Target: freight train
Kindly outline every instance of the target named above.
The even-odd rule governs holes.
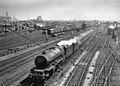
[[[21,85],[22,86],[34,86],[36,85],[35,84],[39,84],[44,83],[44,81],[50,78],[54,73],[57,69],[59,69],[60,64],[61,64],[67,60],[68,58],[69,60],[69,56],[73,53],[79,48],[80,48],[81,43],[81,39],[82,41],[85,37],[89,37],[87,38],[91,37],[87,35],[89,34],[94,30],[89,30],[91,31],[88,31],[79,35],[79,36],[74,37],[74,38],[69,40],[65,40],[58,42],[56,46],[51,47],[45,50],[39,55],[35,58],[35,67],[32,68],[28,77],[20,83]],[[27,84],[32,84],[30,83],[34,84],[34,85],[29,85]]]
[[[23,28],[26,27],[32,28],[38,30],[42,30],[44,35],[45,34],[52,36],[56,36],[64,33],[64,32],[76,30],[78,31],[82,30],[86,30],[84,29],[88,26],[84,23],[80,23],[80,25],[68,24],[70,25],[66,24],[60,26],[55,24],[47,25],[40,24],[36,24],[30,21],[28,22],[27,22],[23,24]]]
[[[60,27],[48,29],[47,28],[46,32],[48,35],[55,36],[63,33],[69,31],[78,30],[76,31],[85,30],[86,26],[86,24],[84,23],[82,23],[81,26],[77,27],[73,26],[72,25],[68,27],[69,26],[63,27],[60,28]]]

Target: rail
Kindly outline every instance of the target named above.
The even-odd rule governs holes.
[[[92,47],[90,47],[88,51],[85,55],[86,56],[83,56],[81,60],[80,59],[79,63],[86,63],[84,64],[79,64],[81,65],[78,64],[75,68],[71,75],[65,84],[65,86],[74,86],[72,85],[77,86],[81,85],[79,86],[81,86],[82,82],[84,78],[82,77],[85,77],[86,73],[87,70],[92,59],[92,57],[100,43],[101,43],[102,40],[97,39],[99,40],[95,41],[96,42],[92,44],[91,43]],[[76,76],[76,75],[78,72],[79,70],[79,75],[81,76]],[[72,82],[75,81],[77,82]],[[90,54],[91,53],[93,54]]]
[[[105,86],[109,84],[109,79],[113,66],[115,62],[118,58],[117,52],[116,51],[117,47],[113,49],[109,43],[108,41],[105,46],[104,44],[104,46],[110,54],[100,69],[100,70],[96,76],[95,77],[92,83],[91,82],[91,86]],[[110,50],[111,48],[112,50],[113,51]]]

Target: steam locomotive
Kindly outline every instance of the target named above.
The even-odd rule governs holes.
[[[81,40],[83,40],[85,36],[86,37],[90,37],[86,35],[90,34],[93,30],[89,30],[91,31],[87,31],[86,33],[80,34],[80,35],[73,38],[74,39],[60,41],[60,42],[56,44],[58,45],[49,48],[43,51],[40,55],[35,58],[35,67],[32,68],[30,73],[26,80],[29,80],[26,82],[28,83],[21,86],[29,86],[26,84],[29,84],[33,82],[35,83],[33,84],[39,84],[44,83],[45,80],[51,78],[49,77],[53,75],[51,74],[55,74],[53,73],[58,69],[60,64],[66,61],[66,59],[68,59],[70,55],[76,51],[80,46],[81,44]],[[25,82],[25,80],[22,82],[21,83]]]

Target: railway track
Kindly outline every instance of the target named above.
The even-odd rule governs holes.
[[[56,44],[57,40],[53,42],[52,42],[49,44],[36,49],[26,53],[22,54],[19,56],[14,57],[1,62],[0,64],[0,68],[1,74],[0,72],[1,79],[3,78],[1,77],[5,75],[5,74],[10,72],[11,71],[12,71],[18,67],[24,64],[21,63],[27,64],[26,63],[26,62],[33,61],[34,61],[35,54],[36,55],[38,55],[41,51],[49,46],[52,46]],[[65,36],[65,40],[67,37],[68,39],[72,37],[71,36],[67,36],[66,38]],[[1,81],[1,82],[5,82],[2,80]],[[7,78],[6,80],[8,81]]]
[[[22,66],[21,68],[23,69],[21,70],[16,73],[14,73],[14,76],[13,74],[9,76],[13,76],[12,77],[10,77],[1,84],[1,86],[17,86],[17,85],[20,81],[21,79],[25,78],[26,74],[27,76],[30,70],[32,66],[33,67],[33,62],[32,61],[28,61],[30,62],[23,65]],[[30,64],[31,62],[32,64]],[[23,68],[24,66],[25,68]],[[29,65],[29,66],[28,67],[28,65]],[[25,66],[26,66],[27,67],[25,67]],[[19,66],[19,68],[20,68],[20,67]]]
[[[29,41],[25,39],[20,39],[18,40],[14,39],[8,40],[4,43],[0,43],[0,51],[7,49],[16,47],[21,46],[22,46],[34,43],[41,43],[45,41],[45,36],[41,37],[40,37],[36,39],[32,40],[32,42]]]
[[[49,42],[53,40],[54,40],[66,37],[66,36],[70,36],[72,34],[68,33],[65,33],[67,34],[56,37],[50,37],[47,41],[45,36],[39,37],[38,37],[30,42],[25,42],[25,38],[23,41],[17,40],[19,39],[12,41],[12,39],[9,43],[8,41],[7,44],[6,44],[3,43],[3,46],[0,42],[1,45],[0,46],[2,45],[2,48],[1,46],[0,49],[0,57],[3,56],[9,55],[10,54],[15,53],[21,50],[32,47],[33,46],[40,45],[44,43]],[[77,34],[73,34],[74,35],[81,34],[78,32]],[[27,39],[26,41],[28,41]]]
[[[50,79],[45,82],[45,86],[58,86],[54,84],[56,84],[56,80],[58,83],[61,78],[62,80],[62,78],[67,71],[68,71],[70,66],[73,65],[73,61],[74,63],[76,59],[80,56],[83,51],[81,51],[81,47],[84,51],[86,48],[87,46],[88,48],[89,44],[92,44],[96,38],[95,35],[97,34],[95,33],[85,38],[81,44],[81,45],[80,49],[79,49],[71,55],[68,57],[72,59],[70,59],[65,63],[67,64],[62,65],[60,68],[59,72],[54,73],[54,74]],[[61,72],[61,70],[62,70],[62,71]]]
[[[28,40],[24,38],[21,37],[13,37],[12,39],[6,39],[6,38],[2,40],[0,40],[0,51],[5,50],[5,49],[13,48],[13,47],[22,46],[23,45],[31,44],[31,43],[43,43],[46,42],[46,36],[45,35],[40,35],[40,37],[39,36],[37,37],[35,36],[35,37],[34,36],[33,37],[29,35],[29,36],[24,36],[30,39],[31,39],[31,42]],[[53,40],[59,37],[55,37],[53,38],[51,37],[47,41],[50,41],[51,39]],[[65,35],[61,35],[61,37],[67,36],[66,35],[70,35],[70,33],[66,33]],[[35,37],[36,37],[36,38]],[[5,39],[6,39],[6,40]]]
[[[4,38],[4,39],[0,41],[0,51],[3,50],[14,47],[21,45],[25,43],[28,43],[29,41],[25,39],[18,37],[19,38],[16,37],[12,39],[8,39]]]
[[[48,45],[44,46],[41,47],[26,53],[22,54],[19,56],[14,57],[10,59],[3,61],[0,63],[0,72],[1,70],[0,77],[1,75],[0,82],[1,80],[0,85],[6,86],[10,86],[8,85],[15,83],[13,82],[17,82],[15,81],[22,78],[20,77],[24,77],[29,71],[33,66],[35,64],[33,64],[29,66],[29,64],[33,63],[34,59],[35,56],[39,54],[42,50],[39,49],[44,49],[48,47],[48,46],[52,46],[52,45],[56,44],[57,41],[55,42],[56,41],[52,42]],[[64,38],[61,39],[65,39],[68,38],[68,39],[74,36],[68,36]],[[19,69],[17,68],[21,68],[22,69],[22,71]],[[7,76],[7,79],[6,76],[7,75],[8,75],[10,76]],[[25,68],[25,70],[23,69],[22,68]],[[8,74],[12,74],[10,75]],[[19,72],[16,72],[17,71]]]
[[[119,73],[120,67],[120,61],[118,60],[116,60],[115,63],[111,69],[110,73],[111,73],[108,78],[108,85],[111,86],[120,86],[120,78],[119,80],[120,74],[119,75],[120,71]]]
[[[67,81],[64,86],[82,86],[83,83],[82,83],[84,80],[87,70],[92,59],[92,57],[100,44],[102,40],[101,36],[100,38],[95,41],[95,43],[91,44],[90,47],[89,47],[87,52],[78,63],[78,66],[77,64],[74,70],[71,75]]]
[[[119,49],[116,50],[118,54],[118,59],[116,59],[116,61],[112,68],[111,69],[111,73],[108,78],[108,85],[111,86],[120,86],[120,78],[119,80],[120,74],[119,76],[120,71],[119,73],[120,67],[120,52],[119,54],[120,50],[120,44],[118,40],[118,44],[117,48]],[[118,39],[120,39],[120,33],[119,35],[120,30],[118,29],[116,32]],[[116,57],[117,57],[117,56],[116,55]]]
[[[117,47],[116,48],[112,48],[111,45],[110,46],[108,39],[104,46],[105,49],[106,47],[107,55],[106,53],[106,58],[100,58],[98,63],[97,66],[96,73],[93,80],[91,84],[91,86],[107,86],[111,85],[109,84],[110,82],[109,78],[110,80],[110,75],[113,67],[116,61],[118,56],[117,55],[116,51]]]
[[[17,60],[19,60],[19,61],[23,59],[24,58],[25,60],[28,55],[29,57],[29,55],[34,53],[35,52],[39,51],[41,49],[46,50],[45,49],[49,47],[47,46],[52,46],[52,45],[57,44],[55,43],[59,41],[59,40],[68,38],[68,39],[72,37],[73,36],[66,36],[68,37],[61,38],[58,40],[56,40],[52,42],[45,44],[44,45],[39,47],[39,48],[32,50],[26,53],[24,53],[19,56],[13,57],[7,60],[1,62],[0,65],[0,69],[2,69],[4,65],[5,66],[7,64],[13,65],[11,63],[11,62],[15,62],[16,64]],[[52,43],[53,43],[54,44],[52,44]],[[43,50],[41,50],[41,51],[42,51]],[[15,61],[16,59],[16,62]],[[49,44],[50,44],[50,45],[49,45]]]

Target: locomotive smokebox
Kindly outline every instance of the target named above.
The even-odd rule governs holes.
[[[45,69],[47,66],[47,61],[45,57],[43,56],[37,56],[35,60],[35,62],[36,68],[41,69]]]

